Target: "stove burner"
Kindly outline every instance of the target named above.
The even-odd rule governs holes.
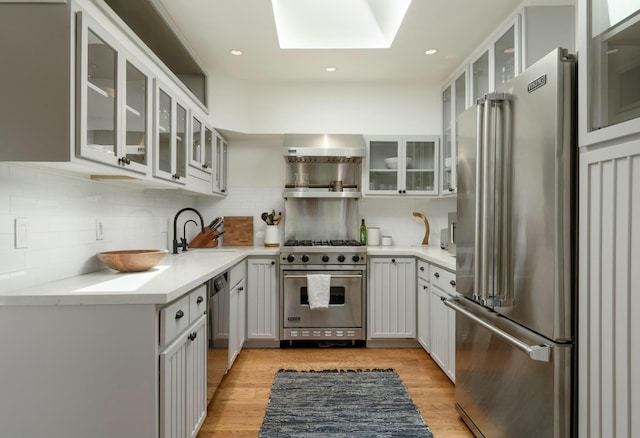
[[[356,240],[340,240],[337,239],[333,240],[287,240],[284,244],[284,246],[361,246],[360,242]]]

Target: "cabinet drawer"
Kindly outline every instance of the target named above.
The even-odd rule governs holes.
[[[430,265],[426,262],[421,260],[417,260],[417,271],[418,277],[423,279],[427,281],[430,281],[429,273],[430,269]]]
[[[432,285],[436,286],[442,290],[452,295],[456,296],[456,282],[455,284],[456,277],[455,273],[449,271],[439,267],[435,266],[431,266],[430,280]]]
[[[189,308],[189,300],[190,296],[186,295],[164,308],[160,312],[160,344],[163,346],[170,342],[179,334],[185,330],[190,325]]]
[[[189,319],[191,323],[195,321],[202,315],[206,312],[207,306],[207,286],[208,285],[204,284],[197,288],[189,294]]]

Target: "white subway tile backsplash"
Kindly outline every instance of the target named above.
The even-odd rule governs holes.
[[[94,255],[101,251],[137,248],[167,248],[173,231],[166,225],[179,209],[196,204],[194,198],[180,194],[173,190],[146,190],[133,186],[113,185],[80,177],[60,174],[41,168],[0,163],[0,290],[13,290],[105,268]],[[14,249],[14,217],[27,217],[29,222],[30,247],[18,250]],[[103,221],[105,232],[104,240],[96,241],[95,222],[97,218]]]

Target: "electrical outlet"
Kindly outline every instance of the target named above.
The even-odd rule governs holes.
[[[96,228],[96,240],[103,240],[104,238],[104,225],[102,220],[98,219],[97,218],[95,222]]]
[[[27,218],[23,217],[15,217],[15,248],[17,249],[28,248],[29,244],[30,231],[29,230],[29,222]]]

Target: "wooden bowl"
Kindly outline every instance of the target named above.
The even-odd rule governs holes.
[[[158,264],[167,254],[169,250],[121,250],[117,251],[112,251],[97,253],[98,259],[104,264],[110,268],[122,272],[139,272],[148,270]]]

